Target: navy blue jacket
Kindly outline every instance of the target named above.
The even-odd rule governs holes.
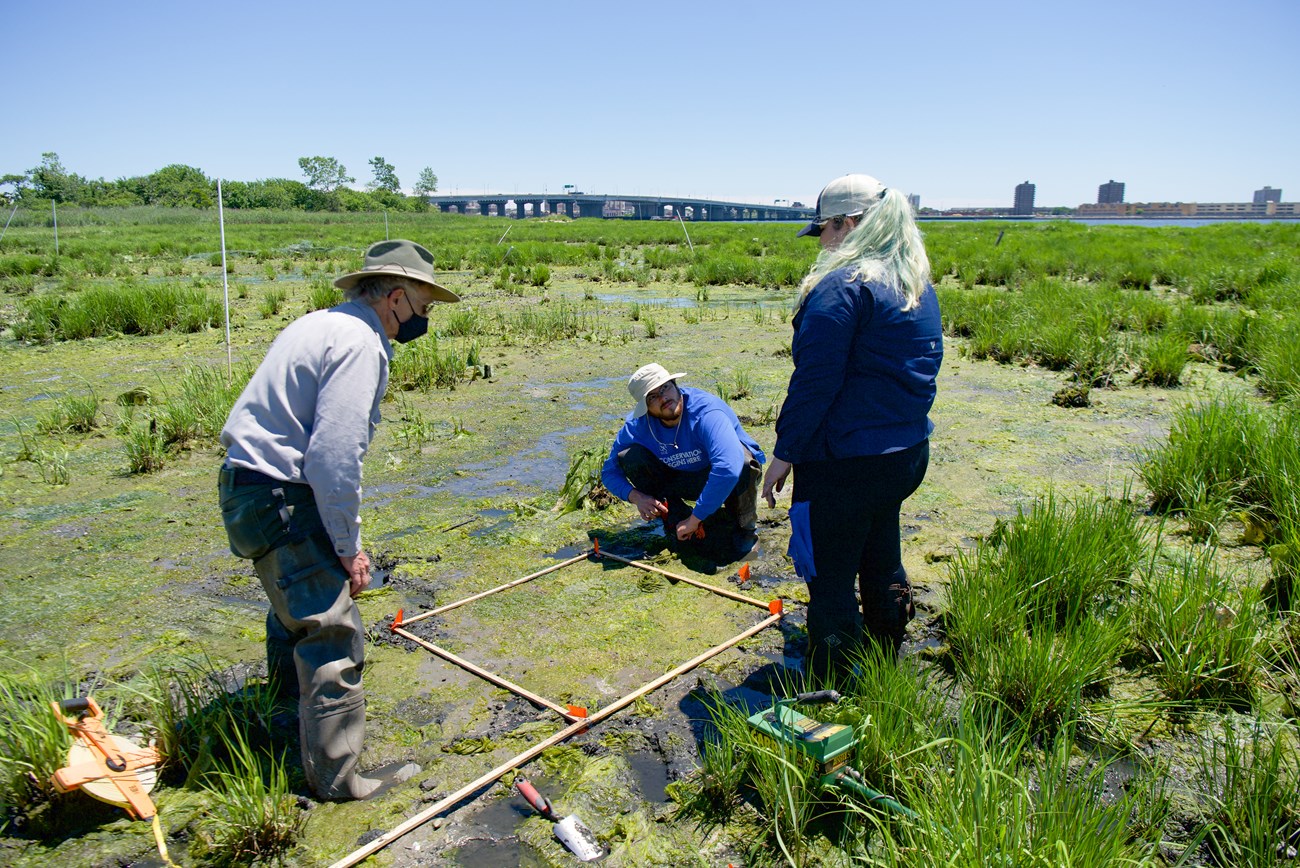
[[[776,427],[777,441],[772,454],[792,463],[881,454],[910,447],[928,438],[933,427],[927,416],[936,395],[936,380],[942,359],[942,328],[937,298],[929,284],[912,310],[903,312],[901,295],[884,285],[848,279],[849,269],[840,269],[827,276],[809,292],[794,319],[793,359],[795,367]]]

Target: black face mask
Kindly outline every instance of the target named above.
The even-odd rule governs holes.
[[[412,310],[412,315],[405,321],[399,321],[399,327],[394,340],[399,343],[405,343],[416,339],[426,334],[428,327],[428,318],[417,314],[408,296],[404,296]]]
[[[394,340],[399,343],[405,343],[416,339],[426,334],[428,327],[428,318],[414,314],[404,322],[399,322],[399,328]]]

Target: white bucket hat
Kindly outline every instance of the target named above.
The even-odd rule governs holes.
[[[885,186],[878,180],[871,176],[863,174],[848,174],[835,179],[825,186],[819,195],[815,219],[797,232],[797,238],[806,235],[819,236],[825,221],[838,216],[860,216],[887,192]]]
[[[686,375],[685,372],[670,373],[663,367],[656,363],[650,363],[638,369],[629,380],[627,386],[629,392],[637,402],[634,415],[637,417],[644,416],[647,412],[646,396],[652,391],[670,381]]]

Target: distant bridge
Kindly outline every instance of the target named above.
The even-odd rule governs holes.
[[[515,194],[454,195],[434,195],[424,197],[442,212],[523,218],[554,215],[639,220],[664,219],[692,221],[806,221],[812,219],[815,209],[809,206],[770,205],[689,198],[572,193],[560,194]]]

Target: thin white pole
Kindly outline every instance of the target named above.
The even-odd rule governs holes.
[[[693,244],[691,240],[680,211],[678,211],[677,216],[682,227],[690,248],[691,252],[694,252]]]
[[[221,181],[218,177],[217,182],[218,204],[221,251],[225,323],[225,338],[228,361],[228,383],[233,383],[233,364],[231,344],[230,313],[226,245],[224,227],[224,213]]]
[[[7,229],[13,217],[16,213],[17,208],[19,207],[19,203],[16,201],[7,221],[3,231],[0,231],[0,241],[2,241],[4,236],[7,232]]]
[[[389,229],[388,216],[386,210],[384,211],[385,231],[385,239],[389,240],[390,236],[389,233]]]
[[[55,200],[51,200],[53,219],[54,237],[56,249],[56,258],[59,254],[58,228],[57,221],[57,206]]]

